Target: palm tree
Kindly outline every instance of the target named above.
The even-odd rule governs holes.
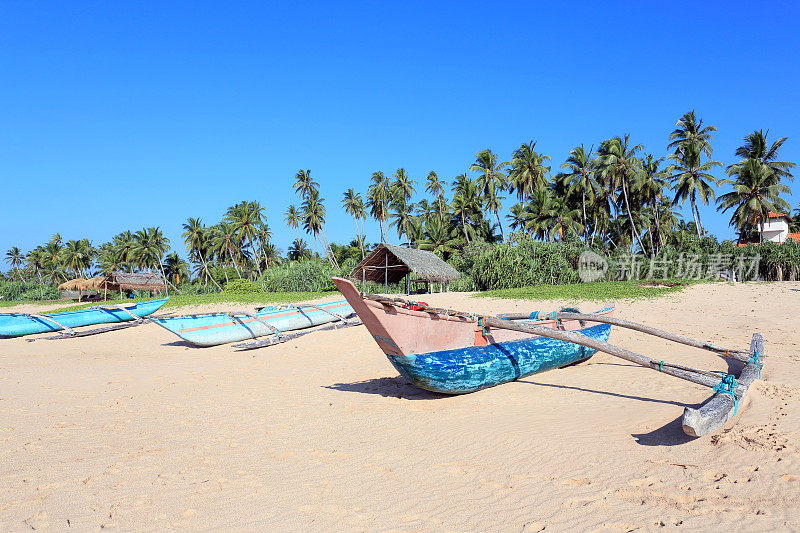
[[[133,272],[134,265],[133,250],[135,245],[132,231],[127,230],[117,235],[116,235],[112,241],[119,256],[120,266],[124,268],[126,266],[129,272]]]
[[[419,244],[419,248],[437,253],[446,257],[453,252],[458,240],[457,241],[456,230],[439,217],[433,217],[425,226],[423,239]]]
[[[174,252],[167,255],[162,266],[162,270],[165,275],[165,279],[171,279],[175,287],[179,286],[184,280],[189,278],[189,269],[188,264],[184,260],[180,258],[176,252]]]
[[[353,216],[357,232],[357,238],[360,245],[362,260],[365,255],[361,233],[359,229],[358,220],[367,218],[366,217],[363,200],[360,194],[355,192],[353,188],[349,188],[344,194],[343,203],[346,213],[347,213]]]
[[[536,144],[533,140],[526,144],[522,144],[513,154],[511,163],[512,167],[508,175],[510,183],[509,192],[513,193],[516,189],[518,198],[521,202],[526,200],[536,190],[547,187],[548,183],[547,175],[550,171],[550,166],[544,166],[550,160],[549,156],[537,153],[535,149]]]
[[[703,205],[715,198],[714,186],[718,183],[717,179],[709,173],[714,166],[722,166],[720,162],[711,160],[702,163],[703,148],[695,144],[682,144],[679,150],[669,156],[674,163],[667,167],[667,172],[671,174],[669,178],[675,191],[675,196],[673,200],[673,206],[679,203],[683,204],[686,199],[690,199],[690,205],[696,225],[698,237],[702,236],[705,232],[701,222],[697,202],[698,198]]]
[[[470,180],[466,174],[458,175],[453,185],[454,194],[452,207],[454,216],[460,221],[460,225],[462,229],[466,243],[470,244],[470,231],[474,232],[473,223],[478,221],[481,214],[482,198],[476,181]]]
[[[14,246],[6,252],[6,262],[10,264],[12,269],[16,269],[18,275],[21,281],[26,285],[28,284],[23,277],[21,273],[20,268],[24,261],[24,256],[21,251],[18,247]]]
[[[567,203],[563,198],[558,197],[553,199],[552,206],[550,210],[549,230],[548,231],[549,235],[556,240],[561,241],[568,235],[579,235],[583,230],[583,225],[579,222],[580,214],[580,210],[576,209],[571,209]]]
[[[487,149],[480,152],[476,155],[476,161],[470,167],[470,171],[479,172],[479,185],[483,190],[483,195],[485,199],[487,208],[495,213],[496,218],[501,234],[501,239],[504,239],[502,226],[499,215],[499,211],[502,207],[500,202],[502,199],[501,192],[506,188],[506,174],[502,171],[509,163],[505,162],[498,163],[498,157],[491,150]]]
[[[296,193],[300,195],[301,199],[307,198],[313,190],[318,190],[319,184],[311,178],[310,170],[300,170],[296,173],[294,188]]]
[[[314,189],[308,194],[302,205],[303,215],[303,226],[306,232],[312,234],[316,240],[322,233],[322,244],[325,251],[326,257],[334,268],[339,268],[336,259],[331,250],[324,229],[326,210],[323,203],[325,199],[320,197],[318,190]]]
[[[762,129],[747,135],[744,139],[744,144],[736,150],[735,154],[744,160],[728,167],[727,171],[729,176],[738,174],[737,167],[749,159],[754,159],[768,166],[776,181],[784,179],[791,181],[793,180],[793,176],[789,169],[794,168],[795,164],[790,162],[786,162],[776,161],[780,149],[788,138],[786,137],[781,138],[769,145],[767,138],[768,132],[764,133]]]
[[[654,228],[660,247],[663,247],[664,243],[659,220],[660,213],[658,208],[657,208],[663,197],[663,190],[668,187],[665,171],[660,169],[660,165],[664,159],[660,158],[656,159],[650,154],[646,154],[642,164],[642,171],[634,184],[633,191],[641,201],[643,205],[649,206],[654,220]],[[651,247],[656,254],[655,247]]]
[[[588,241],[587,206],[587,199],[590,204],[594,203],[595,199],[595,195],[600,187],[594,175],[595,164],[591,157],[592,153],[592,149],[587,153],[583,145],[581,145],[572,149],[565,163],[561,165],[561,168],[568,169],[569,172],[565,174],[569,188],[570,194],[580,194],[582,205],[582,224],[587,231],[584,234],[584,239]]]
[[[428,192],[438,200],[444,199],[444,189],[447,185],[447,183],[441,180],[438,175],[435,171],[430,171],[426,179],[426,184],[425,188],[427,192]]]
[[[301,216],[298,210],[294,205],[290,205],[284,215],[285,217],[285,221],[289,227],[294,229],[296,236],[296,240],[300,240],[298,230],[301,222],[300,220]]]
[[[381,233],[381,242],[386,242],[385,222],[388,214],[388,206],[390,198],[389,183],[383,172],[378,171],[373,173],[371,179],[372,183],[369,188],[367,198],[367,206],[370,210],[371,216],[379,221]]]
[[[43,281],[41,272],[46,268],[46,255],[42,246],[39,246],[28,253],[25,258],[27,265],[36,275],[41,284]]]
[[[310,258],[310,252],[304,240],[297,238],[292,244],[289,249],[287,253],[289,259],[297,261]]]
[[[599,156],[598,163],[601,175],[607,185],[614,189],[622,188],[624,203],[632,232],[642,251],[645,250],[641,237],[635,226],[629,198],[630,185],[639,173],[641,166],[640,160],[636,157],[636,153],[642,149],[642,145],[629,146],[629,134],[625,134],[624,138],[616,137],[603,142],[598,151]]]
[[[397,170],[393,176],[395,180],[392,185],[393,191],[396,195],[402,197],[407,202],[410,200],[415,190],[414,186],[416,182],[409,177],[405,169],[401,168]]]
[[[754,228],[759,221],[768,220],[769,212],[781,212],[790,210],[788,202],[781,198],[780,194],[790,194],[790,188],[775,178],[773,169],[753,157],[736,166],[736,180],[724,179],[720,182],[733,186],[733,191],[720,196],[718,210],[725,212],[735,207],[730,222],[742,236]]]
[[[247,242],[252,253],[256,252],[254,242],[258,237],[260,231],[264,223],[264,208],[256,201],[250,202],[244,201],[229,208],[226,214],[225,219],[232,224],[238,238],[241,243]],[[258,267],[258,261],[256,261],[256,269],[260,271]]]
[[[211,246],[217,256],[223,264],[223,269],[227,283],[229,279],[225,265],[232,261],[238,276],[241,280],[241,275],[236,257],[241,253],[241,250],[235,229],[228,222],[222,221],[211,229]]]
[[[206,257],[204,251],[208,249],[209,243],[208,244],[209,237],[207,228],[202,223],[202,219],[189,217],[183,227],[184,231],[182,235],[190,257],[197,257],[200,261],[208,280],[210,278],[220,291],[222,288],[209,272]]]
[[[694,109],[681,117],[676,124],[677,128],[671,133],[669,137],[671,141],[668,146],[668,149],[675,149],[676,153],[680,151],[684,145],[691,144],[696,146],[710,158],[712,151],[710,144],[712,137],[711,133],[717,131],[717,127],[711,126],[702,127],[702,119],[697,120]]]
[[[93,261],[94,250],[87,238],[78,240],[70,240],[65,243],[64,248],[60,251],[61,256],[60,260],[67,270],[72,272],[76,276],[84,277],[86,269],[90,268]]]
[[[147,270],[158,268],[161,272],[163,278],[168,287],[170,283],[166,275],[162,261],[163,256],[169,249],[168,245],[169,241],[163,234],[158,227],[150,227],[137,231],[134,235],[134,247],[132,251],[134,259],[139,266]]]

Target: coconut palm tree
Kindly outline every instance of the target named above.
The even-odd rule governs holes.
[[[299,170],[295,176],[295,182],[294,186],[295,192],[299,194],[302,200],[306,198],[315,190],[318,190],[320,184],[311,177],[311,170]]]
[[[588,241],[587,200],[590,204],[595,202],[595,196],[600,187],[594,175],[595,167],[595,162],[591,159],[592,149],[587,153],[583,145],[581,145],[572,149],[566,161],[561,167],[569,171],[564,175],[568,185],[570,194],[579,194],[581,198],[582,212],[582,224],[585,228],[584,239]]]
[[[717,179],[709,173],[713,167],[722,166],[720,162],[711,160],[702,163],[703,148],[695,144],[683,144],[678,151],[668,157],[674,162],[666,168],[675,194],[673,201],[673,205],[684,203],[687,197],[690,201],[690,205],[699,237],[705,233],[700,217],[697,204],[698,198],[703,205],[716,198],[714,188],[718,183]]]
[[[760,221],[767,220],[769,212],[784,212],[790,210],[788,202],[781,198],[780,194],[790,194],[790,188],[776,179],[773,169],[765,163],[761,162],[757,159],[751,158],[736,167],[736,180],[724,179],[720,181],[733,187],[733,191],[720,196],[718,210],[725,212],[735,207],[729,222],[743,235],[752,230]]]
[[[81,239],[79,240],[70,240],[66,242],[60,253],[60,261],[68,271],[72,272],[76,276],[86,277],[85,271],[90,268],[93,261],[94,253],[95,252],[88,239]]]
[[[361,250],[362,260],[365,255],[363,244],[363,240],[359,228],[358,220],[366,218],[364,203],[360,194],[355,192],[353,188],[349,188],[344,194],[343,202],[342,202],[346,212],[352,216],[353,216],[357,232],[357,237]]]
[[[177,287],[190,277],[188,263],[179,257],[179,256],[175,251],[166,256],[162,268],[166,279],[171,280],[172,284]]]
[[[318,190],[314,189],[308,195],[304,201],[302,206],[303,218],[303,226],[306,232],[312,234],[316,240],[322,235],[321,243],[325,251],[326,257],[334,268],[339,268],[334,255],[331,250],[326,236],[324,230],[326,211],[324,204],[324,198],[321,198]]]
[[[373,173],[371,179],[372,183],[369,188],[367,198],[367,206],[370,210],[371,216],[379,221],[381,233],[381,242],[386,242],[385,222],[388,215],[388,206],[390,198],[389,183],[383,172],[378,171]]]
[[[447,188],[447,183],[441,180],[438,175],[435,171],[430,171],[426,179],[426,184],[425,188],[435,199],[439,200],[444,198],[444,190],[446,186]]]
[[[500,221],[499,210],[502,208],[501,201],[504,197],[500,194],[505,190],[507,177],[503,171],[509,162],[498,162],[498,157],[491,150],[487,149],[480,152],[476,155],[476,161],[470,167],[470,171],[479,173],[478,182],[483,191],[483,195],[486,203],[486,207],[495,214],[498,225],[501,235],[501,240],[504,238],[502,225]]]
[[[626,134],[623,138],[617,137],[604,141],[599,148],[598,166],[600,175],[607,187],[622,190],[625,209],[627,214],[632,232],[642,251],[645,250],[641,236],[637,230],[633,217],[633,212],[629,196],[629,192],[631,185],[640,171],[641,163],[635,154],[642,149],[642,145],[630,146],[630,135]]]
[[[297,261],[310,258],[311,257],[311,253],[306,244],[304,240],[297,238],[291,245],[287,253],[289,259]]]
[[[434,217],[425,225],[423,239],[419,244],[420,249],[434,252],[446,257],[453,252],[458,242],[457,234],[454,228],[445,221],[438,217]]]
[[[162,261],[165,254],[169,249],[169,239],[165,238],[159,227],[150,227],[137,231],[134,235],[134,247],[132,251],[134,259],[139,266],[149,271],[159,269],[168,288],[170,282],[166,275]]]
[[[393,176],[395,178],[392,186],[394,194],[403,198],[406,203],[410,200],[415,191],[415,187],[414,186],[416,182],[409,177],[405,169],[399,167]]]
[[[571,209],[564,198],[557,197],[552,199],[552,205],[549,211],[550,216],[548,233],[552,240],[562,241],[567,235],[580,235],[584,228],[580,222],[581,213],[579,209]]]
[[[663,197],[664,189],[668,187],[666,172],[659,168],[664,158],[656,158],[650,154],[646,154],[642,164],[642,170],[634,184],[632,192],[641,200],[642,204],[651,208],[651,212],[654,220],[654,229],[660,248],[664,245],[663,235],[660,231],[662,227],[659,220],[660,212],[657,208]],[[653,246],[652,248],[654,253],[658,253]]]
[[[222,288],[209,272],[208,267],[205,250],[209,249],[209,231],[202,223],[201,218],[194,218],[190,217],[182,226],[184,230],[182,236],[190,256],[190,258],[197,258],[202,265],[202,269],[206,276],[206,279],[211,279],[218,289],[222,291]]]
[[[231,223],[241,243],[248,243],[251,253],[255,254],[256,251],[254,243],[259,236],[259,232],[264,224],[264,209],[257,200],[252,202],[244,201],[229,208],[224,219]],[[259,261],[256,261],[256,269],[260,276]]]
[[[770,145],[767,139],[768,131],[758,130],[748,135],[744,139],[744,144],[736,150],[735,154],[743,160],[728,167],[727,172],[730,177],[738,174],[738,167],[750,158],[756,160],[770,168],[771,174],[776,181],[780,181],[784,179],[791,181],[793,180],[793,175],[790,171],[796,164],[789,162],[776,161],[780,149],[788,138],[784,137],[777,140]]]
[[[453,186],[454,195],[452,206],[454,215],[459,221],[466,243],[470,244],[470,232],[474,232],[473,224],[481,218],[481,207],[483,203],[478,186],[477,182],[469,179],[465,173],[457,176]]]
[[[19,277],[22,282],[26,285],[28,284],[23,277],[21,273],[20,268],[24,261],[24,255],[18,247],[14,246],[6,252],[6,262],[10,264],[11,268],[16,270]]]
[[[679,153],[684,145],[689,144],[695,145],[700,151],[710,158],[712,151],[710,140],[714,137],[710,134],[718,129],[713,126],[708,126],[704,127],[702,119],[697,119],[693,110],[684,114],[676,123],[677,128],[669,135],[670,141],[667,149],[674,149],[675,153]]]
[[[301,216],[299,211],[294,205],[290,205],[287,210],[284,214],[286,223],[289,227],[294,229],[296,236],[296,240],[300,240],[298,230],[301,222],[300,220]]]
[[[226,278],[226,283],[230,281],[225,266],[232,262],[239,279],[242,278],[237,259],[242,250],[235,230],[231,224],[223,220],[215,226],[210,228],[211,236],[210,241],[211,247],[223,266],[223,270]]]
[[[536,142],[531,141],[526,144],[524,143],[514,151],[511,162],[512,166],[508,175],[510,187],[509,193],[517,192],[518,199],[522,202],[531,196],[535,190],[548,187],[547,175],[550,171],[550,166],[545,165],[551,158],[535,151]]]

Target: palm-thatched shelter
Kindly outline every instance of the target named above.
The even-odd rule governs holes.
[[[458,271],[432,252],[382,243],[378,245],[360,262],[353,269],[350,276],[353,281],[384,283],[387,293],[389,283],[397,283],[406,277],[406,292],[410,292],[411,283],[423,282],[426,286],[431,283],[440,283],[440,288],[446,285],[449,290],[449,283],[458,279],[460,275]]]
[[[127,273],[129,272],[114,271],[104,277],[104,284],[108,289],[117,290],[133,290],[157,292],[166,291],[166,284],[164,278],[158,273],[145,272]]]
[[[79,277],[74,279],[66,281],[57,286],[58,291],[67,291],[82,290],[81,285],[87,280],[83,277]]]

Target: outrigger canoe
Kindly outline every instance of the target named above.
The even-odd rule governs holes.
[[[312,327],[340,320],[353,314],[353,308],[344,300],[317,305],[303,304],[296,304],[289,306],[271,306],[260,308],[255,314],[243,313],[215,313],[153,318],[152,321],[190,343],[199,346],[213,346],[251,339],[273,334]]]
[[[393,305],[363,297],[351,281],[340,278],[333,278],[334,283],[358,315],[381,349],[398,372],[416,386],[426,390],[448,394],[464,394],[512,381],[534,374],[570,365],[590,358],[597,350],[565,341],[503,329],[488,329],[482,324],[479,316],[456,316],[418,309],[413,305],[404,306]],[[608,340],[611,326],[607,324],[585,325],[579,320],[534,319],[520,322],[534,325],[573,331],[603,342]],[[596,315],[611,316],[614,310],[612,306],[596,311]]]
[[[167,302],[168,298],[113,306],[105,304],[96,305],[86,309],[48,314],[16,313],[0,313],[0,337],[14,337],[26,335],[59,331],[79,327],[107,323],[116,323],[129,321],[146,317],[157,311]]]

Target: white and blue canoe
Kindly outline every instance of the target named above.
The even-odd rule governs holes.
[[[254,314],[237,312],[227,313],[214,313],[152,318],[151,321],[173,333],[193,345],[206,347],[253,339],[270,335],[279,335],[284,332],[309,328],[333,322],[344,322],[355,315],[353,310],[346,300],[342,300],[323,304],[295,304],[283,306],[271,306],[260,308]]]
[[[79,336],[71,328],[100,324],[134,321],[140,323],[142,318],[147,317],[158,310],[167,302],[168,298],[119,305],[99,304],[86,309],[47,314],[21,313],[0,313],[0,337],[14,337],[33,334],[63,331],[72,336]]]

